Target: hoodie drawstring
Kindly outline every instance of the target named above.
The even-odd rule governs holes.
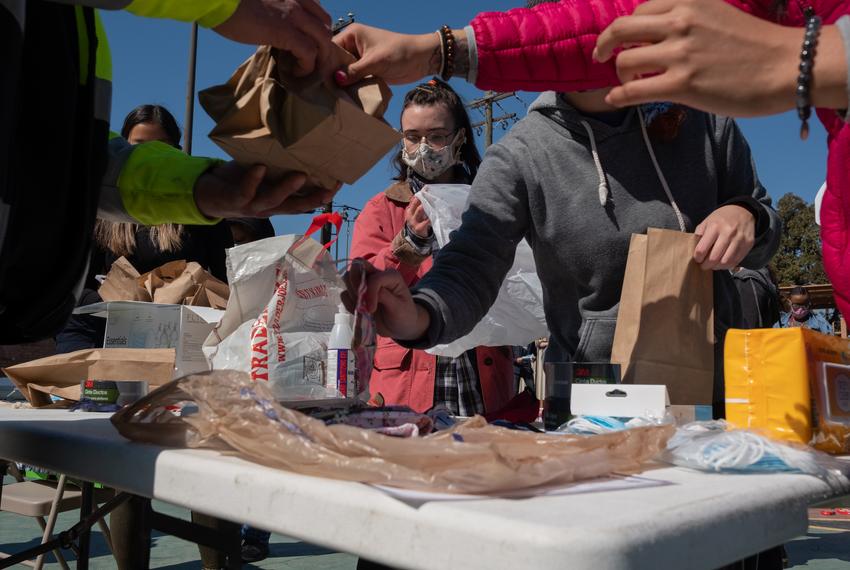
[[[659,179],[663,188],[674,211],[681,231],[685,232],[687,231],[683,216],[674,198],[664,175],[659,165],[647,132],[643,113],[639,107],[637,110],[642,133],[644,141],[649,153]]]
[[[582,120],[581,123],[587,132],[591,146],[591,152],[597,172],[599,182],[598,189],[598,195],[601,206],[605,207],[610,197],[610,191],[604,171],[600,159],[593,131],[591,127],[587,122]]]

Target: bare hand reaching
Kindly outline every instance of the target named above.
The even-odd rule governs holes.
[[[331,30],[331,18],[316,0],[241,0],[237,8],[230,18],[215,28],[217,33],[234,41],[258,45],[269,45],[291,53],[296,60],[295,75],[308,75],[318,68],[329,75],[336,62],[332,53]]]
[[[380,271],[364,260],[355,260],[344,279],[347,289],[342,294],[342,300],[348,310],[354,313],[359,288],[363,275],[367,279],[366,310],[374,315],[378,334],[398,340],[414,340],[423,336],[427,330],[430,323],[430,316],[424,308],[414,302],[408,286],[399,272],[392,270]]]
[[[295,196],[296,192],[303,189],[307,176],[301,173],[293,173],[276,182],[265,180],[266,167],[261,165],[245,168],[233,162],[228,162],[215,167],[202,175],[196,182],[194,190],[195,201],[201,213],[211,218],[224,217],[268,217],[272,215],[304,213],[315,209],[331,200],[336,190],[315,189],[305,196]]]

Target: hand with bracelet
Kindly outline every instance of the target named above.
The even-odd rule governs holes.
[[[351,25],[334,37],[333,41],[361,59],[338,71],[335,80],[341,85],[349,85],[369,75],[376,75],[391,84],[403,84],[415,82],[426,76],[435,75],[447,80],[453,76],[466,78],[469,66],[469,57],[466,31],[459,29],[452,30],[445,25],[440,31],[418,35],[401,34],[356,23]],[[454,47],[451,56],[446,52],[446,42],[450,36]],[[452,69],[446,69],[445,63],[450,57]]]
[[[805,33],[799,28],[782,26],[754,17],[719,0],[651,0],[635,8],[633,15],[617,19],[599,36],[595,56],[600,62],[608,61],[618,48],[626,47],[616,58],[617,71],[623,85],[614,88],[606,99],[611,105],[624,106],[660,100],[671,101],[728,116],[754,116],[780,113],[794,108],[801,65],[801,47]],[[822,108],[844,109],[848,106],[847,65],[844,48],[838,26],[830,25],[822,28],[819,33],[815,74],[811,75],[814,52],[807,54],[810,63],[808,80],[811,105]]]

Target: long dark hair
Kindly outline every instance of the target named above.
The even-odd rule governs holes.
[[[407,108],[412,105],[428,106],[440,104],[445,105],[454,118],[456,128],[464,130],[466,139],[460,150],[461,164],[455,165],[455,171],[470,182],[474,179],[482,160],[474,141],[472,128],[468,114],[461,98],[447,83],[437,78],[433,78],[429,81],[419,85],[405,95],[402,107],[402,115]],[[402,159],[402,149],[401,145],[391,162],[393,168],[396,172],[394,179],[401,181],[408,180],[408,168]]]
[[[121,136],[126,139],[134,127],[139,124],[146,123],[153,123],[161,126],[167,135],[170,143],[174,146],[180,149],[181,131],[174,116],[163,106],[150,104],[145,104],[137,107],[130,112],[125,118],[121,131]]]
[[[137,245],[136,236],[140,226],[129,222],[114,222],[97,218],[94,231],[96,243],[103,249],[111,252],[117,256],[131,256],[136,250]],[[145,104],[135,108],[126,116],[120,133],[126,140],[135,126],[145,123],[157,124],[163,128],[172,146],[180,148],[181,131],[173,115],[164,107],[159,105]],[[149,227],[149,237],[151,242],[160,252],[179,251],[182,246],[183,226],[179,224],[164,224]]]

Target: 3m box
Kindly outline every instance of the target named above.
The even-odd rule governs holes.
[[[209,366],[201,349],[202,344],[210,332],[223,315],[224,311],[203,307],[128,301],[98,303],[75,309],[75,314],[89,314],[105,317],[107,321],[103,348],[176,348],[175,378],[191,373],[209,370]]]

